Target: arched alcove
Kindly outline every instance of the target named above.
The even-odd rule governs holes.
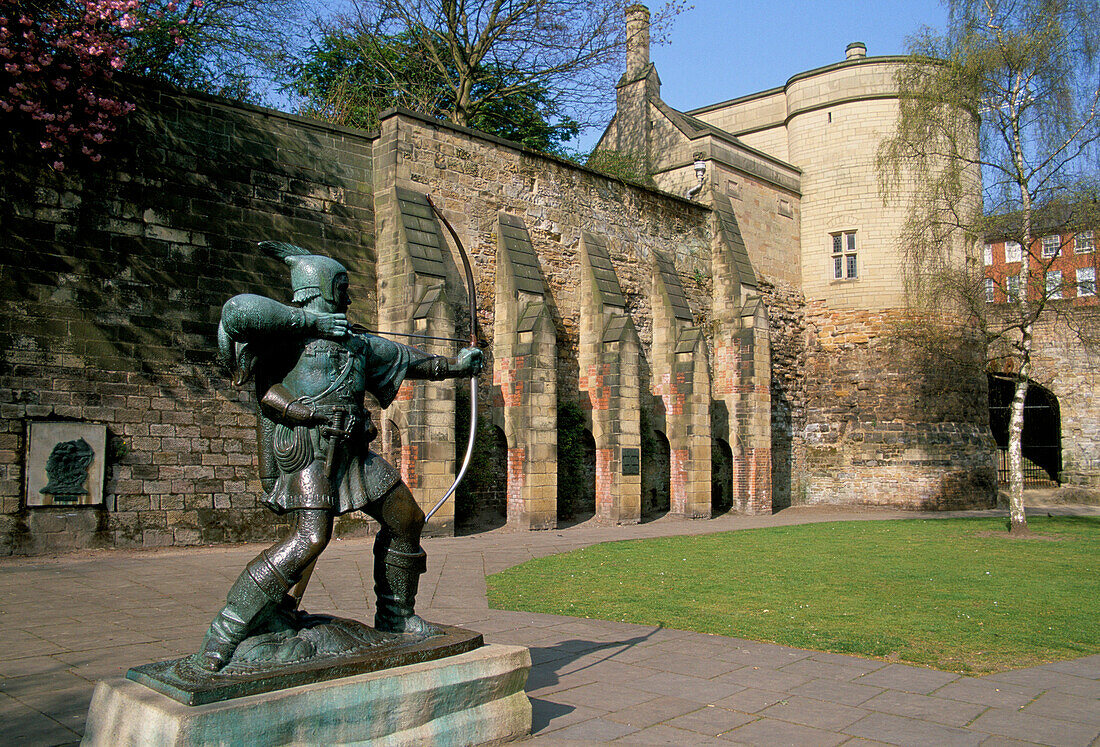
[[[727,512],[733,508],[733,457],[731,448],[725,440],[720,438],[713,438],[712,443],[712,471],[711,478],[712,482],[711,505],[712,516]]]
[[[470,534],[503,526],[506,522],[507,504],[507,462],[508,456],[507,441],[504,431],[491,423],[488,419],[479,418],[474,449],[466,476],[456,491],[455,500],[455,518],[456,534]]]
[[[670,444],[664,433],[658,430],[652,430],[643,440],[641,477],[642,481],[642,521],[650,521],[668,513],[670,507],[671,453]]]
[[[1025,401],[1022,440],[1022,452],[1024,457],[1025,486],[1042,487],[1058,482],[1062,466],[1060,407],[1057,398],[1050,390],[1030,380]],[[1000,452],[999,465],[999,476],[1002,483],[1008,483],[1008,467],[1007,454],[1011,403],[1014,395],[1015,383],[1011,378],[996,374],[989,374],[989,393],[990,427]]]
[[[559,525],[584,521],[594,515],[596,506],[596,444],[592,434],[585,426],[584,418],[579,408],[572,409],[563,407],[559,411],[558,434],[558,489],[557,516]]]

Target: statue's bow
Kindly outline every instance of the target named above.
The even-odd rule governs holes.
[[[476,291],[471,263],[457,233],[443,214],[436,206],[430,196],[426,196],[429,206],[443,224],[454,241],[463,264],[468,292],[470,325],[470,347],[477,347],[477,335],[476,331],[477,317]],[[470,409],[468,443],[463,461],[453,483],[439,501],[425,516],[425,521],[431,518],[455,492],[465,475],[470,463],[474,447],[477,422],[477,402],[478,384],[477,375],[470,377]]]

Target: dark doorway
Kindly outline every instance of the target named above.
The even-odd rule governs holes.
[[[642,521],[651,521],[668,513],[670,506],[671,451],[669,441],[661,431],[651,430],[643,440],[641,466],[642,496]]]
[[[568,403],[558,408],[558,486],[557,517],[559,526],[566,526],[587,520],[595,514],[596,506],[596,443],[591,433],[585,426],[585,416],[579,405]]]
[[[1056,396],[1046,388],[1029,381],[1024,408],[1024,423],[1022,437],[1025,487],[1051,487],[1057,485],[1062,466],[1060,410]],[[1008,434],[1015,383],[1012,379],[1001,375],[989,374],[989,389],[990,427],[1000,453],[999,464],[999,478],[1002,484],[1007,484],[1009,475],[1008,456]]]
[[[712,442],[712,517],[732,510],[733,505],[733,457],[731,448],[725,440],[716,437]]]
[[[503,430],[491,424],[488,419],[479,418],[474,450],[466,476],[455,493],[456,534],[469,534],[504,526],[506,522],[507,502],[507,441]],[[464,449],[466,441],[463,437],[461,442]]]

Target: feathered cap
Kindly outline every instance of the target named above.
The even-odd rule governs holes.
[[[347,276],[347,269],[340,263],[328,257],[312,254],[303,248],[284,242],[264,241],[259,243],[260,249],[270,256],[281,259],[291,267],[291,283],[293,291],[293,302],[298,303],[305,303],[319,296],[330,302],[335,303],[335,282],[339,275]]]

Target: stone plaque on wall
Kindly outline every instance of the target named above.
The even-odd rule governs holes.
[[[74,422],[38,421],[30,423],[27,442],[26,506],[93,505],[102,503],[105,468],[106,444],[106,425]]]
[[[625,476],[640,475],[640,449],[634,448],[622,448],[622,474]]]

